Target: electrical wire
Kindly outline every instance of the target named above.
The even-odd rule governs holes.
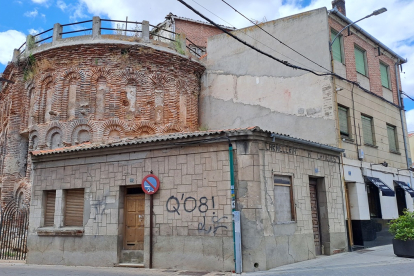
[[[260,29],[273,38],[283,45],[290,49],[304,58],[318,66],[328,71],[328,72],[332,72],[330,70],[326,68],[314,61],[304,55],[291,47],[273,35],[264,29],[263,28],[240,12],[224,0],[220,0],[223,2],[231,8],[236,12],[253,24]]]
[[[282,60],[271,55],[263,51],[244,41],[235,35],[226,30],[204,15],[199,12],[191,6],[182,0],[176,0],[178,1],[198,15],[202,18],[234,39],[257,52],[274,60],[290,68],[300,70],[311,73],[317,76],[332,76],[349,83],[357,87],[358,87],[364,91],[368,92],[381,98],[381,97],[366,89],[361,86],[358,82],[349,80],[333,72],[329,73],[319,73],[309,69],[292,64],[287,61]],[[341,86],[337,85],[346,90],[352,91]],[[397,105],[395,106],[398,108],[402,108]]]
[[[306,68],[306,65],[296,60],[281,53],[267,45],[251,36],[248,34],[243,32],[241,33],[249,37],[255,41],[261,44],[271,50],[288,59],[290,59],[294,61],[295,62],[300,64]],[[229,25],[236,29],[236,27],[232,24],[221,17],[217,15],[205,7],[194,0],[191,0],[195,3],[210,13],[224,22]],[[332,72],[330,70],[326,69],[328,72]],[[308,68],[306,69],[311,69],[309,68]]]

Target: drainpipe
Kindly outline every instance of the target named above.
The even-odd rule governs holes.
[[[404,146],[406,158],[407,168],[409,168],[413,165],[409,162],[408,154],[407,139],[406,139],[404,123],[404,115],[402,105],[400,90],[399,86],[399,82],[398,65],[401,64],[399,58],[395,64],[395,69],[396,81],[397,93],[398,101],[400,108],[400,114],[401,124],[403,136]],[[413,185],[412,173],[410,170],[410,186],[413,187],[412,185]]]
[[[233,152],[233,148],[229,138],[227,137],[229,144],[229,158],[230,170],[231,192],[231,202],[233,218],[233,239],[234,251],[235,267],[235,271],[237,274],[241,274],[242,270],[241,247],[241,242],[240,211],[236,211],[236,200],[234,188],[235,186],[234,173]]]

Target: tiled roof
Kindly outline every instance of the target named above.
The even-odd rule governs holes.
[[[222,130],[201,131],[191,132],[183,132],[160,135],[155,135],[136,138],[126,138],[110,143],[106,143],[94,144],[89,142],[73,146],[44,150],[37,150],[30,152],[34,156],[40,156],[61,153],[66,153],[96,149],[110,148],[115,147],[150,143],[155,142],[161,142],[177,140],[188,138],[192,138],[223,134],[247,134],[253,132],[258,132],[270,134],[273,134],[273,132],[260,129],[259,127],[255,126],[251,127]],[[274,133],[275,138],[309,145],[339,152],[344,151],[338,148],[323,144],[318,143],[311,141],[292,137],[284,134]]]

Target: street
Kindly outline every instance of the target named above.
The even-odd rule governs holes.
[[[252,276],[293,275],[331,276],[348,275],[373,275],[377,276],[384,275],[396,275],[400,276],[409,275],[414,275],[414,259],[396,257],[393,253],[392,245],[388,245],[379,247],[329,256],[322,256],[315,259],[283,266],[267,271],[244,273],[241,275]],[[34,265],[27,265],[22,262],[3,262],[0,262],[0,276],[24,275],[33,276],[102,276],[131,275],[142,276],[146,275],[161,276],[171,275],[196,276],[229,276],[233,274],[229,272],[213,272],[193,271],[169,269],[153,269],[131,268],[111,267],[107,268],[89,267],[81,267]]]

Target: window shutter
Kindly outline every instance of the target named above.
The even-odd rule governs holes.
[[[364,52],[356,48],[355,49],[355,57],[356,71],[364,75],[366,75],[365,65],[365,61]]]
[[[340,130],[341,134],[349,135],[348,124],[348,111],[346,108],[339,106],[338,109],[339,120]]]
[[[44,225],[45,227],[49,227],[54,226],[54,219],[55,207],[56,191],[54,190],[50,191],[46,191],[46,201],[45,208]]]
[[[362,126],[364,139],[364,143],[372,145],[374,145],[373,135],[372,130],[372,119],[368,117],[362,116],[361,115],[362,122]]]
[[[397,151],[397,146],[395,134],[395,127],[387,125],[387,130],[389,143],[389,147],[390,151]]]
[[[382,85],[383,86],[387,88],[389,88],[388,70],[387,66],[386,66],[381,63],[380,64],[381,79]]]
[[[340,62],[342,62],[341,42],[341,36],[338,36],[338,37],[334,42],[332,45],[332,52],[334,60],[336,60]],[[331,41],[334,39],[337,34],[336,32],[332,31],[331,34]]]
[[[278,176],[274,175],[274,193],[275,221],[280,222],[285,222],[294,221],[295,219],[294,213],[293,198],[291,183],[291,178],[288,176]]]
[[[73,189],[69,190],[66,190],[66,199],[65,212],[64,225],[67,226],[83,226],[83,221],[84,199],[84,189]]]

